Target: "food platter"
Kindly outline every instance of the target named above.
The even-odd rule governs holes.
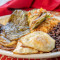
[[[8,32],[10,32],[10,35],[8,34],[6,36],[8,40],[10,40],[13,41],[11,44],[7,43],[7,45],[5,45],[3,44],[3,47],[2,48],[5,46],[5,48],[2,50],[2,49],[0,49],[0,54],[7,55],[7,56],[11,56],[11,57],[17,57],[17,58],[53,58],[53,57],[57,57],[60,56],[60,50],[59,50],[55,52],[55,51],[54,52],[50,50],[52,50],[55,49],[55,42],[54,42],[54,39],[51,38],[50,36],[48,36],[48,34],[45,34],[45,32],[48,33],[51,27],[51,25],[49,27],[47,26],[48,28],[47,30],[45,30],[42,27],[44,27],[44,23],[46,26],[47,24],[45,24],[46,22],[43,22],[45,18],[47,18],[48,17],[48,19],[45,20],[48,21],[47,23],[49,24],[48,22],[50,21],[47,20],[50,18],[49,14],[45,14],[46,12],[43,12],[43,14],[45,14],[45,15],[43,15],[41,13],[42,17],[40,18],[40,16],[38,12],[38,17],[35,15],[35,16],[33,16],[33,19],[31,17],[27,17],[31,19],[28,20],[28,23],[30,23],[29,27],[28,26],[27,22],[25,21],[25,23],[23,23],[24,21],[23,20],[26,20],[26,17],[24,17],[26,14],[23,12],[24,14],[23,14],[23,17],[19,16],[19,14],[16,14],[14,15],[14,13],[16,13],[16,11],[13,13],[12,15],[2,16],[2,17],[0,17],[0,20],[1,21],[0,24],[3,24],[4,26],[3,26],[3,29],[4,29],[4,27],[5,27],[6,30],[6,32],[7,30],[10,27],[10,23],[13,22],[15,24],[19,26],[20,26],[20,28],[19,28],[20,30],[17,31],[19,34],[16,33],[16,34],[12,32],[13,33],[13,35],[11,35],[11,32],[8,30]],[[31,38],[31,36],[29,37],[29,35],[33,35],[33,39],[32,39],[34,41],[34,43],[32,41],[31,44],[32,44],[32,48],[31,45],[29,45],[30,43],[27,42],[27,39],[29,40],[29,38]],[[57,20],[55,20],[54,21],[52,20],[53,23],[55,24],[54,22],[56,22],[56,25],[58,23],[58,20],[60,20],[60,17],[58,17],[54,15],[54,18],[57,19]],[[6,51],[5,48],[7,49],[6,47],[11,48],[11,47],[14,47],[11,51]],[[39,41],[41,42],[38,42],[38,41],[34,40],[35,38],[38,38]],[[19,20],[18,18],[22,19],[22,23]],[[42,20],[41,18],[47,15],[47,17],[43,18]],[[18,43],[21,43],[21,46],[18,47],[19,44]],[[41,23],[41,26],[37,25],[37,23],[40,24]],[[47,40],[45,42],[43,42],[44,41],[44,38]],[[39,39],[42,38],[43,41],[41,41]],[[12,28],[13,29],[13,27],[15,26],[16,27],[15,25],[14,26],[12,25],[12,27],[10,29]],[[19,37],[19,39],[17,37],[15,37],[16,35]],[[14,44],[17,44],[17,46],[16,45],[15,46],[13,46]],[[36,52],[34,53],[34,51],[38,51],[38,53]],[[42,29],[40,32],[39,28]],[[21,26],[23,26],[23,28],[21,29]],[[37,45],[33,46],[34,44],[37,44]],[[6,24],[7,24],[7,27],[5,27]],[[16,19],[18,20],[16,23]],[[56,26],[52,24],[52,26]],[[21,32],[21,30],[23,30],[23,32]],[[18,39],[18,43],[16,43]],[[27,42],[28,45],[25,44]],[[41,44],[42,45],[42,47],[39,44]],[[53,19],[52,17],[50,20]],[[42,35],[40,36],[39,33]],[[34,37],[35,34],[37,35]],[[22,14],[21,11],[20,14]],[[37,19],[34,18],[37,17]],[[4,19],[7,21],[4,21]],[[44,37],[44,34],[45,34],[45,37]],[[26,38],[26,37],[29,37],[29,38]],[[16,39],[15,42],[14,39]],[[24,44],[24,41],[26,41]],[[46,46],[43,46],[45,44]],[[32,20],[35,19],[34,21]],[[30,14],[30,12],[28,12]],[[17,18],[15,18],[16,16]],[[24,18],[24,19],[22,19],[22,18]],[[10,22],[9,24],[8,22]],[[27,29],[26,27],[28,27]],[[24,28],[26,29],[24,30]],[[18,31],[20,31],[19,33]],[[29,31],[31,31],[31,33]],[[20,33],[22,33],[21,35]],[[26,34],[26,36],[24,34]],[[46,38],[47,36],[48,38]],[[51,40],[49,41],[49,39]],[[37,41],[38,43],[36,43]],[[46,43],[48,43],[47,45]],[[48,45],[50,46],[48,47]],[[14,48],[15,50],[13,50]],[[35,13],[36,13],[36,10]],[[10,18],[13,17],[13,18]],[[35,34],[32,34],[35,33]],[[47,39],[48,39],[48,42]],[[45,53],[42,53],[45,52]],[[19,23],[19,25],[18,24]],[[32,23],[34,23],[32,24]],[[34,24],[36,24],[34,25]],[[41,27],[41,26],[43,26]],[[29,30],[29,29],[31,29]],[[33,29],[35,29],[33,30]],[[26,30],[28,30],[26,31]],[[27,33],[29,33],[27,34]],[[11,37],[11,36],[13,36]],[[38,36],[36,37],[36,36]],[[14,37],[12,38],[12,37]],[[41,37],[39,38],[39,37]],[[9,42],[11,42],[9,41]],[[38,44],[38,43],[40,43]],[[51,43],[53,43],[51,44]],[[18,48],[20,48],[18,49]],[[10,50],[8,49],[8,50]],[[12,51],[14,51],[12,52]],[[33,51],[31,52],[31,51]],[[33,15],[33,14],[32,14]],[[52,16],[52,15],[51,15]],[[21,18],[20,17],[21,17]],[[35,20],[36,20],[36,21]],[[11,21],[11,22],[10,21]],[[35,22],[34,21],[35,21]],[[37,21],[38,21],[38,22]],[[20,23],[19,22],[20,22]],[[31,22],[31,23],[30,22]],[[36,22],[37,22],[37,23]],[[8,24],[7,23],[8,23]],[[27,24],[27,25],[26,24]],[[24,26],[23,25],[24,25]],[[37,26],[38,26],[38,27]],[[17,27],[18,28],[18,27]],[[30,28],[29,28],[30,27]],[[36,28],[37,27],[37,28]],[[50,27],[50,28],[49,28]],[[6,29],[7,28],[7,29]],[[48,30],[49,29],[49,30]],[[35,32],[34,32],[35,31]],[[43,31],[43,32],[42,32]],[[14,35],[15,35],[15,36]],[[19,36],[20,35],[20,36]],[[21,37],[22,36],[22,37]],[[54,37],[54,36],[53,36]],[[20,38],[21,37],[21,38]],[[44,38],[43,37],[44,37]],[[26,39],[25,38],[26,38]],[[11,39],[12,39],[12,40]],[[31,40],[31,39],[30,39]],[[36,41],[36,42],[35,41]],[[12,45],[11,44],[12,44]],[[43,45],[42,44],[43,44]],[[50,44],[50,45],[49,45]],[[11,45],[11,46],[10,45]],[[10,46],[10,47],[9,46]],[[18,47],[18,48],[17,48]],[[16,49],[15,48],[16,48]],[[27,51],[26,51],[27,50]],[[50,51],[51,51],[51,52]],[[17,53],[16,52],[17,52]],[[25,52],[25,53],[24,52]],[[33,52],[33,53],[32,53]],[[48,53],[47,52],[48,52]],[[31,53],[32,53],[32,54]]]

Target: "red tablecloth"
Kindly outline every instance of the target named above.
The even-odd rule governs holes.
[[[60,0],[8,0],[10,1],[6,2],[7,3],[1,6],[0,7],[0,16],[10,14],[12,13],[11,9],[18,9],[16,8],[21,9],[29,10],[35,8],[41,8],[41,7],[50,11],[55,10],[56,11],[60,11]],[[1,1],[3,0],[0,0]]]

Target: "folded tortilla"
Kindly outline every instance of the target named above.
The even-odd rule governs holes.
[[[55,48],[55,40],[48,35],[48,34],[41,31],[36,31],[34,32],[29,34],[22,37],[21,38],[20,40],[24,46],[27,46],[38,50],[39,51],[45,52],[49,52]]]
[[[27,54],[38,53],[38,50],[26,47],[21,46],[24,45],[20,42],[18,42],[17,45],[16,49],[13,51],[13,53],[18,54]]]

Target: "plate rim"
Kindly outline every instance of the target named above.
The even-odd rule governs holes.
[[[59,57],[60,55],[60,51],[58,52],[49,53],[37,54],[33,54],[23,55],[13,54],[13,52],[9,51],[7,51],[0,49],[0,54],[13,57],[18,58],[32,58],[36,59],[39,58],[37,59],[42,58],[50,58]]]

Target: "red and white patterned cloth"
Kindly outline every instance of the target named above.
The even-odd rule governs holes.
[[[20,58],[8,57],[10,56],[2,55],[0,53],[0,60],[60,60],[60,57],[53,58],[41,59],[32,59]]]

